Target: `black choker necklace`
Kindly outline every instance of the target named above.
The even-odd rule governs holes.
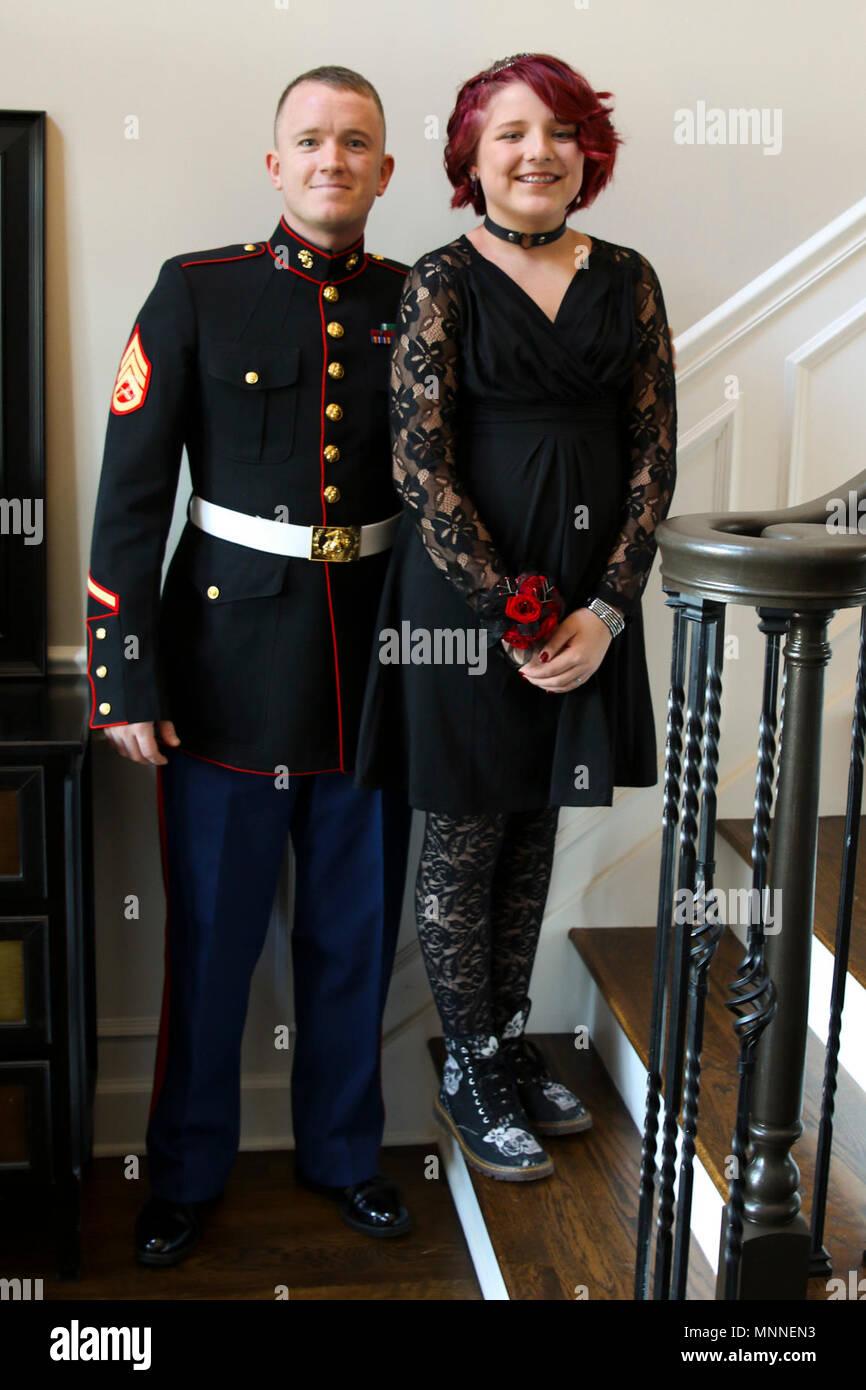
[[[560,238],[566,232],[566,219],[560,225],[551,231],[539,233],[523,233],[503,227],[493,221],[487,214],[483,225],[492,234],[504,240],[521,245],[525,249],[533,246],[552,243]]]

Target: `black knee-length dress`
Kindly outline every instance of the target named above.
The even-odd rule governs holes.
[[[404,508],[382,594],[360,728],[354,780],[359,787],[403,787],[413,807],[454,815],[566,806],[611,805],[614,785],[649,786],[657,783],[657,748],[645,653],[641,598],[656,549],[654,528],[669,510],[675,482],[676,406],[672,354],[662,292],[652,265],[637,251],[594,237],[589,256],[570,282],[554,322],[511,277],[462,236],[418,259],[407,276],[394,333],[391,364],[391,427],[395,480]],[[500,578],[529,571],[551,578],[564,598],[566,615],[597,595],[624,612],[626,629],[612,640],[597,672],[571,692],[551,695],[523,678],[497,638],[492,646],[484,599]]]

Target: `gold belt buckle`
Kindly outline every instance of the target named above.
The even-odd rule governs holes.
[[[354,560],[358,558],[360,546],[360,526],[347,526],[326,525],[312,527],[310,559],[337,562]]]

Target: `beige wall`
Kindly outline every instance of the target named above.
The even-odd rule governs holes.
[[[679,333],[863,195],[863,107],[866,19],[862,1],[735,0],[713,5],[693,0],[580,0],[443,0],[428,4],[382,0],[150,0],[134,8],[102,0],[1,0],[0,85],[4,107],[47,110],[47,296],[49,645],[78,647],[83,639],[83,591],[109,395],[120,353],[161,262],[168,255],[268,235],[280,209],[263,164],[276,97],[293,74],[320,62],[335,61],[360,69],[378,86],[385,105],[397,172],[369,222],[368,247],[408,261],[473,225],[471,212],[452,213],[442,164],[444,128],[459,82],[496,58],[529,48],[551,51],[579,67],[597,88],[614,92],[616,126],[626,138],[612,184],[574,226],[641,249],[657,266],[673,328]],[[677,145],[673,112],[699,104],[782,111],[782,151],[773,156],[752,145]],[[140,139],[124,138],[126,116],[140,119]],[[437,115],[443,139],[425,138],[425,122]]]

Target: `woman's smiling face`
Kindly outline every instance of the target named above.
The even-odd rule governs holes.
[[[524,82],[510,82],[492,98],[485,112],[485,121],[476,148],[472,168],[478,175],[489,215],[496,222],[529,230],[552,228],[563,220],[566,206],[577,196],[583,177],[584,156],[578,145],[575,122],[561,122],[539,96]]]

